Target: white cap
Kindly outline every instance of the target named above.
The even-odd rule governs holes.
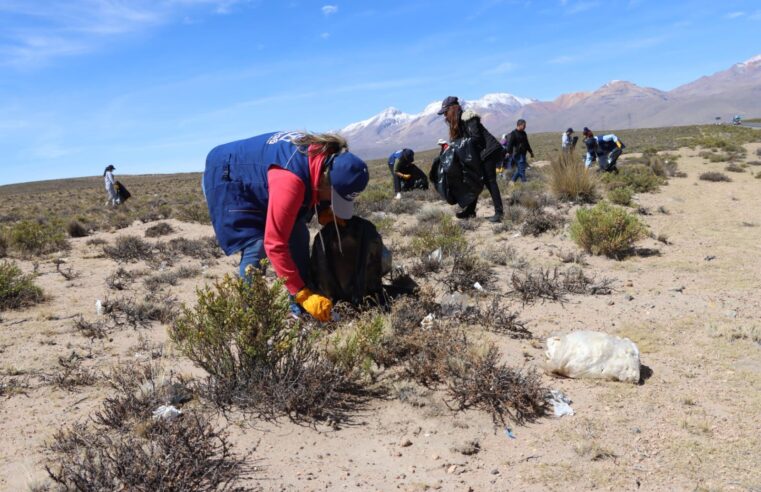
[[[438,139],[437,144],[438,145],[446,145],[449,143],[446,140],[442,139]]]

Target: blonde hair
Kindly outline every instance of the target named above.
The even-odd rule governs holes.
[[[293,140],[293,143],[298,146],[308,148],[313,145],[318,146],[310,152],[312,155],[323,154],[329,155],[348,150],[348,143],[344,137],[335,133],[313,133],[305,132],[303,135]]]

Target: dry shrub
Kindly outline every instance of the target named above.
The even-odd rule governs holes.
[[[524,304],[538,299],[564,302],[566,294],[601,295],[609,295],[612,291],[612,279],[604,278],[599,281],[592,277],[587,277],[580,267],[571,267],[563,273],[556,267],[554,268],[540,268],[532,271],[526,268],[514,271],[511,277],[513,293],[518,295]]]
[[[0,232],[0,258],[4,258],[7,254],[8,246],[8,242],[5,236],[1,230]]]
[[[105,239],[101,238],[91,238],[93,239],[89,239],[86,241],[86,245],[91,246],[99,246],[104,245],[108,243]]]
[[[84,336],[92,340],[97,339],[102,339],[106,337],[107,332],[105,324],[101,321],[91,322],[86,321],[81,315],[74,321],[74,328]]]
[[[158,321],[165,324],[172,322],[178,314],[175,300],[168,297],[158,299],[152,298],[147,296],[143,301],[138,302],[133,299],[123,298],[112,300],[106,299],[103,303],[104,314],[107,315],[115,327],[130,327],[134,329],[149,327],[152,321]]]
[[[197,491],[241,491],[246,489],[235,484],[251,474],[244,458],[235,455],[225,433],[214,428],[207,418],[191,410],[185,410],[181,416],[170,420],[152,418],[151,413],[161,404],[179,404],[167,396],[166,387],[175,388],[184,384],[170,377],[161,381],[159,373],[149,366],[113,373],[111,382],[117,392],[108,398],[90,423],[79,423],[56,433],[49,448],[53,455],[46,467],[49,477],[64,490],[93,491],[109,490],[172,491],[190,490]]]
[[[279,281],[269,286],[262,275],[257,272],[248,280],[229,276],[209,287],[199,290],[197,294],[197,304],[191,308],[185,306],[170,330],[170,337],[180,351],[209,374],[202,390],[222,409],[232,404],[261,417],[273,419],[284,414],[294,419],[341,418],[354,401],[346,397],[355,389],[350,374],[319,350],[315,339],[297,321],[289,317],[289,297]]]
[[[506,266],[518,256],[515,250],[512,246],[506,246],[502,247],[494,247],[487,249],[480,254],[485,260],[497,265]]]
[[[126,289],[134,280],[135,275],[129,271],[120,266],[117,270],[106,278],[106,283],[109,288],[113,290],[118,290],[120,291]]]
[[[0,311],[12,309],[18,309],[38,304],[44,300],[42,289],[35,285],[33,275],[24,275],[20,269],[15,264],[8,261],[2,261],[0,264]]]
[[[425,204],[415,215],[417,220],[419,224],[436,223],[440,221],[443,215],[445,215],[443,210],[439,207],[435,205]]]
[[[31,256],[42,255],[59,251],[70,249],[70,245],[64,234],[63,228],[60,224],[53,222],[21,221],[12,226],[8,232],[10,246],[18,251],[25,257]]]
[[[472,307],[458,317],[462,322],[477,324],[483,328],[493,332],[505,335],[515,339],[529,339],[533,338],[533,334],[528,330],[523,322],[519,320],[519,313],[510,311],[504,304],[499,296],[493,295],[485,308],[480,306]]]
[[[183,266],[173,271],[163,272],[149,277],[144,280],[144,284],[149,291],[156,291],[165,285],[169,285],[173,286],[177,284],[180,279],[192,278],[200,275],[201,271],[199,268]]]
[[[571,238],[586,251],[595,255],[603,255],[619,259],[631,251],[635,243],[646,236],[646,228],[637,217],[627,212],[622,208],[613,206],[604,202],[590,208],[582,208],[578,210],[570,229]]]
[[[71,391],[80,386],[89,386],[97,383],[98,377],[94,371],[88,368],[82,367],[82,357],[73,352],[68,358],[60,357],[58,359],[59,369],[54,373],[44,377],[49,383],[59,388]]]
[[[368,375],[372,376],[372,368],[376,355],[380,349],[380,344],[386,324],[385,317],[375,310],[362,313],[359,318],[342,326],[326,339],[326,352],[328,359],[347,374],[355,373],[359,376]]]
[[[67,229],[69,236],[75,238],[79,238],[88,236],[88,232],[87,228],[78,221],[74,220],[68,223]]]
[[[20,394],[26,394],[26,390],[30,388],[28,378],[25,378],[0,376],[0,397],[10,398],[11,397]]]
[[[594,175],[587,169],[582,161],[575,153],[563,152],[555,156],[551,161],[549,169],[549,180],[550,188],[555,196],[561,200],[591,203],[595,201],[596,197],[596,180]]]
[[[167,246],[169,251],[177,255],[183,255],[202,260],[222,257],[223,253],[214,237],[208,237],[194,240],[184,238],[176,238],[169,241]]]
[[[732,181],[729,177],[722,173],[718,172],[705,172],[700,175],[699,178],[701,180],[715,182],[730,182]]]
[[[741,173],[745,172],[745,169],[741,166],[735,163],[729,163],[725,168],[726,171],[730,172]]]
[[[487,285],[493,277],[493,272],[489,264],[484,261],[475,254],[471,248],[464,251],[455,253],[453,257],[452,268],[449,274],[445,276],[442,280],[451,292],[458,291],[466,291],[475,289],[474,285],[477,283],[483,287]]]
[[[536,237],[545,232],[559,228],[563,222],[563,218],[557,215],[545,212],[544,209],[537,208],[532,210],[527,214],[524,222],[521,228],[521,233],[524,235],[532,235]]]
[[[146,229],[145,233],[145,237],[153,238],[167,235],[172,234],[177,231],[168,223],[164,222],[161,222]]]
[[[458,410],[476,408],[489,412],[496,426],[504,426],[508,420],[521,424],[525,422],[532,422],[547,412],[546,396],[548,391],[541,383],[541,376],[533,369],[523,371],[512,368],[500,362],[500,352],[494,345],[490,345],[482,352],[469,351],[466,356],[455,356],[447,358],[447,391],[452,402]]]
[[[122,262],[133,262],[152,259],[154,255],[154,246],[135,235],[126,235],[118,238],[113,246],[104,246],[103,251],[111,259]]]

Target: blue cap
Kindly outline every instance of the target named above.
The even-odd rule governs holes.
[[[353,201],[357,195],[365,189],[369,181],[369,173],[367,165],[364,161],[355,155],[349,152],[345,152],[335,156],[331,165],[331,169],[329,175],[332,191],[332,207],[335,217],[347,220],[354,216]]]

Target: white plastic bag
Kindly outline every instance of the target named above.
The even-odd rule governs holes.
[[[571,378],[589,378],[608,379],[637,384],[640,379],[640,360],[638,347],[630,339],[617,337],[603,333],[588,331],[577,331],[563,336],[547,338],[546,367],[549,372]]]

